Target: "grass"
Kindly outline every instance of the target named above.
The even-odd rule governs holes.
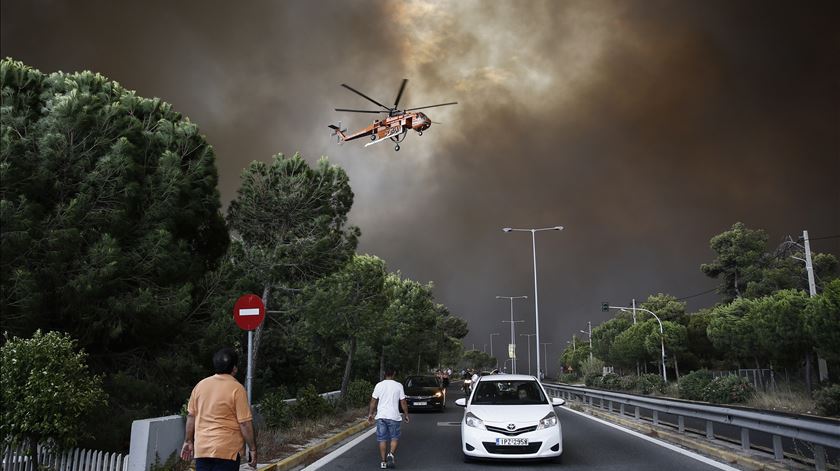
[[[344,411],[340,410],[326,416],[310,420],[294,420],[289,428],[278,430],[269,429],[263,426],[256,431],[260,462],[271,462],[284,458],[293,454],[315,439],[329,433],[341,431],[347,427],[356,423],[365,418],[367,414],[367,407],[352,409]]]
[[[758,390],[745,405],[750,407],[783,412],[802,414],[817,414],[815,400],[808,396],[807,392],[803,388],[793,387],[789,384],[779,383],[774,391],[763,392]]]

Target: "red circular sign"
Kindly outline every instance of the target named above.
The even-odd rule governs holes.
[[[239,297],[234,306],[233,315],[236,323],[242,330],[255,330],[261,324],[265,317],[265,308],[261,298],[253,294],[247,294]]]

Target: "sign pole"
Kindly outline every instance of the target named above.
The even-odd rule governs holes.
[[[253,368],[253,331],[249,329],[248,334],[248,347],[247,362],[246,383],[246,387],[248,403],[251,404],[252,402],[252,390]]]

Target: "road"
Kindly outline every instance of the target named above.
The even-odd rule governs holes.
[[[454,400],[464,396],[454,385],[449,387],[446,411],[442,412],[413,411],[410,415],[411,422],[402,426],[400,443],[396,457],[396,468],[400,470],[446,470],[497,469],[505,471],[543,469],[588,470],[710,470],[717,469],[710,465],[592,420],[562,407],[558,411],[563,429],[564,453],[561,464],[544,462],[488,462],[464,463],[460,445],[460,422],[463,416],[463,409],[454,404]],[[379,459],[375,435],[370,435],[357,445],[320,468],[324,471],[378,469]]]

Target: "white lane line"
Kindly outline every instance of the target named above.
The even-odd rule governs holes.
[[[727,471],[739,471],[738,469],[719,462],[701,455],[662,441],[612,423],[586,414],[569,408],[563,409],[616,429],[663,447],[692,458],[719,469]]]
[[[358,437],[342,446],[331,453],[325,456],[303,469],[302,471],[312,471],[317,470],[334,460],[376,432],[376,428],[374,427],[363,433]]]

